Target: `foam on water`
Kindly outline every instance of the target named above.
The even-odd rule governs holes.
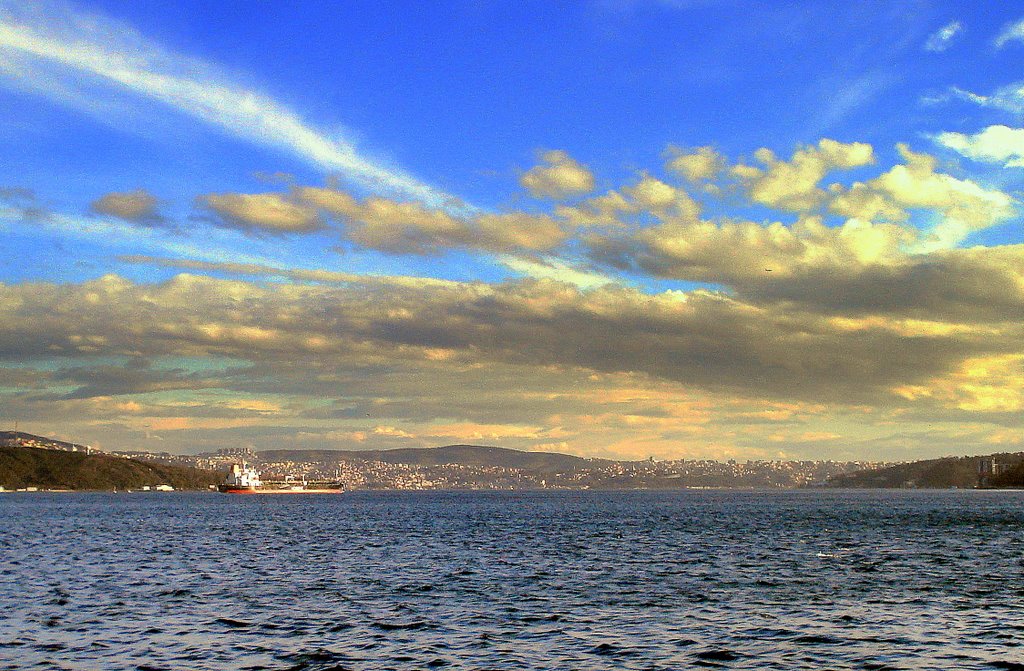
[[[736,492],[686,491],[677,493],[358,493],[337,497],[237,497],[209,494],[18,494],[0,495],[0,667],[16,669],[244,669],[289,670],[445,668],[558,669],[1023,669],[1017,649],[1024,640],[1021,573],[1024,561],[1024,492]]]

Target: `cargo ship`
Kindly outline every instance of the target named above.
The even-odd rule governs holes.
[[[344,492],[344,487],[339,483],[332,483],[310,487],[306,481],[297,482],[289,480],[279,483],[264,483],[261,479],[261,474],[254,468],[243,463],[232,464],[225,481],[218,486],[218,491],[231,494],[335,494]]]
[[[242,464],[234,463],[231,467],[224,482],[218,485],[218,490],[223,493],[255,493],[262,485],[259,472],[243,463]]]

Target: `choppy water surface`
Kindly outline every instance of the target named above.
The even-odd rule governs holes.
[[[692,491],[676,493],[356,493],[339,496],[243,497],[209,494],[0,494],[0,667],[71,669],[507,669],[671,669],[707,667],[749,669],[1024,669],[1024,511],[1024,492],[724,492]]]

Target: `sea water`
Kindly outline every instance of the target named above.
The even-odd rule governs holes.
[[[410,492],[266,497],[189,494],[0,494],[0,669],[217,669],[330,670],[351,669],[1024,669],[1024,492],[681,491],[677,492]]]

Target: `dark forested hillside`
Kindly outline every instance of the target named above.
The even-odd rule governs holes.
[[[1024,487],[1024,459],[1021,462],[1009,468],[1009,469],[993,479],[993,485],[999,487],[1012,487],[1017,488]]]
[[[857,488],[947,488],[952,487],[967,488],[980,486],[1007,487],[1024,485],[1024,453],[1005,453],[980,457],[976,456],[950,457],[913,462],[876,470],[862,471],[831,477],[827,486]],[[990,464],[994,461],[1006,470],[998,476],[982,477],[981,468],[984,461]]]
[[[127,489],[166,484],[178,489],[203,489],[222,480],[222,475],[211,471],[143,462],[106,455],[16,446],[0,446],[0,485],[7,489],[30,487],[54,489],[99,490]]]

